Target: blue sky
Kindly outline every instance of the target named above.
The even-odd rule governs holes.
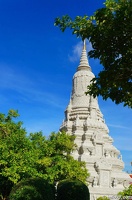
[[[91,15],[98,8],[102,7],[104,0],[75,0],[69,1],[51,0],[47,1],[39,0],[11,0],[0,0],[0,112],[5,113],[10,109],[14,109],[19,111],[20,116],[19,120],[23,121],[25,127],[28,133],[42,130],[45,135],[47,135],[53,131],[58,131],[64,117],[64,111],[69,101],[72,85],[72,78],[79,63],[80,55],[82,44],[81,40],[72,35],[70,29],[63,33],[58,28],[54,26],[54,18],[67,14],[73,18],[78,15]],[[132,110],[121,105],[116,105],[109,100],[104,102],[100,97],[99,99],[99,105],[105,120],[109,128],[111,137],[114,139],[114,144],[121,152],[125,166],[125,170],[132,171],[130,164],[132,160]],[[101,68],[98,60],[89,59],[89,62],[93,72],[97,74]],[[88,50],[92,47],[88,43],[87,50]]]

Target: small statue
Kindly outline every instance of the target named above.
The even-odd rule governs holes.
[[[114,177],[112,184],[113,187],[116,187],[117,185],[117,181]]]
[[[97,186],[97,179],[98,178],[94,177],[93,182],[93,187]]]
[[[105,152],[105,157],[108,157],[109,155],[107,149]]]

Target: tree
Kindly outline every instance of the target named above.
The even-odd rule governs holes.
[[[125,189],[121,192],[118,193],[118,196],[120,196],[120,199],[123,199],[124,196],[124,199],[132,199],[132,185],[131,185],[126,189]]]
[[[85,182],[89,174],[88,173],[85,166],[85,163],[74,160],[70,154],[75,146],[74,141],[74,137],[66,134],[65,132],[51,133],[48,139],[44,136],[43,136],[42,132],[27,134],[26,130],[22,127],[22,123],[16,119],[19,115],[16,111],[10,110],[7,115],[0,114],[0,193],[1,199],[6,199],[8,196],[13,186],[23,179],[39,177],[44,179],[53,184],[60,180],[70,177],[71,178],[75,177],[84,182]]]
[[[75,34],[83,39],[87,38],[91,43],[93,49],[87,54],[92,58],[99,59],[101,64],[103,65],[103,68],[96,77],[92,79],[90,86],[88,86],[88,90],[86,93],[94,96],[95,97],[101,95],[103,98],[105,100],[109,98],[117,104],[122,103],[132,108],[132,10],[132,0],[106,0],[103,8],[97,10],[92,17],[84,16],[85,17],[77,16],[74,21],[67,15],[60,18],[55,18],[55,26],[59,26],[59,27],[63,33],[68,26],[71,29],[73,34]]]
[[[18,121],[20,122],[15,121],[18,116],[19,116],[18,112],[14,111],[15,110],[10,110],[7,115],[3,114],[0,114],[0,191],[1,199],[6,199],[10,192],[13,185],[23,178],[31,177],[37,175],[38,171],[35,167],[35,161],[37,158],[37,156],[32,146],[31,142],[26,135],[27,134],[25,130],[22,126],[22,122]]]
[[[76,143],[75,145],[74,142],[75,137],[71,135],[69,135],[64,132],[58,132],[57,134],[53,132],[49,137],[48,141],[47,139],[49,150],[47,151],[51,153],[47,155],[47,156],[50,161],[49,165],[46,169],[46,174],[48,174],[50,179],[50,181],[54,181],[57,182],[66,178],[76,178],[79,180],[84,182],[85,184],[86,179],[89,175],[86,168],[85,167],[85,163],[83,162],[79,162],[72,157],[70,153],[76,147]]]
[[[59,133],[52,132],[49,136],[49,137],[45,142],[43,134],[41,133],[31,134],[30,137],[31,142],[32,140],[33,148],[37,152],[38,156],[38,160],[36,162],[36,167],[38,172],[39,170],[39,173],[42,173],[45,179],[52,183],[55,183],[66,178],[70,178],[75,177],[84,182],[86,181],[86,179],[89,175],[85,166],[85,162],[79,162],[76,160],[74,160],[70,153],[76,146],[74,143],[75,136],[69,135],[64,132],[57,132]]]

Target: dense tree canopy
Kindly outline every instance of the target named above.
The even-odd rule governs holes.
[[[88,53],[91,58],[99,59],[101,64],[103,65],[103,70],[99,72],[98,76],[93,79],[90,86],[88,86],[87,94],[91,94],[95,97],[101,95],[105,101],[108,97],[117,104],[122,103],[132,108],[132,0],[107,0],[104,4],[103,8],[97,10],[92,17],[84,16],[85,17],[78,16],[73,20],[67,15],[60,18],[55,18],[55,25],[59,27],[63,32],[68,27],[72,29],[72,33],[77,35],[77,37],[80,37],[84,40],[86,37],[91,43],[93,49]]]
[[[85,163],[74,160],[70,153],[75,147],[74,141],[74,137],[66,134],[65,132],[51,133],[49,137],[47,138],[43,136],[42,132],[27,134],[26,130],[23,127],[21,122],[16,119],[19,116],[17,112],[13,110],[10,110],[7,115],[0,114],[0,198],[6,199],[10,192],[14,184],[15,184],[21,180],[27,178],[33,178],[38,177],[42,178],[50,183],[54,183],[58,181],[62,180],[66,178],[71,178],[75,177],[81,181],[85,182],[88,175],[89,175],[85,167]]]

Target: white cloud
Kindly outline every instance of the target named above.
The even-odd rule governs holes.
[[[87,39],[86,41],[86,48],[88,52],[92,50],[92,45]]]
[[[74,46],[73,47],[71,55],[68,55],[70,63],[71,62],[75,62],[79,60],[80,58],[81,53],[82,49],[82,45],[83,45],[82,41],[79,42]]]
[[[130,141],[132,141],[132,137],[131,134],[128,134],[127,137],[125,133],[124,135],[116,136],[114,138],[114,144],[119,150],[132,151],[132,145]]]
[[[81,41],[79,42],[75,45],[73,46],[72,53],[69,55],[68,56],[70,62],[74,62],[79,61],[81,54],[83,46],[83,42]],[[86,40],[86,46],[87,52],[91,50],[92,50],[92,46],[91,43]]]
[[[32,82],[26,75],[21,72],[21,70],[16,69],[14,70],[12,66],[2,65],[0,64],[1,71],[0,76],[0,88],[9,89],[18,90],[22,88],[27,88],[27,86],[30,86],[31,88]]]
[[[120,125],[110,124],[109,123],[107,124],[110,128],[111,127],[122,129],[127,129],[131,130],[131,128],[129,127],[124,126]]]
[[[30,77],[26,74],[25,74],[20,70],[15,69],[15,71],[12,66],[10,67],[6,65],[0,65],[1,69],[0,78],[0,90],[1,88],[4,92],[4,94],[1,93],[2,99],[4,99],[4,103],[6,99],[6,101],[9,101],[9,97],[8,92],[11,91],[15,93],[14,99],[18,99],[20,103],[21,102],[25,102],[28,103],[35,102],[47,104],[53,107],[62,108],[60,109],[64,108],[63,102],[65,101],[62,97],[54,92],[53,91],[51,86],[53,85],[52,81],[50,84],[49,80],[43,80],[43,84],[41,80],[37,80],[35,81]],[[6,92],[7,90],[7,94]]]

